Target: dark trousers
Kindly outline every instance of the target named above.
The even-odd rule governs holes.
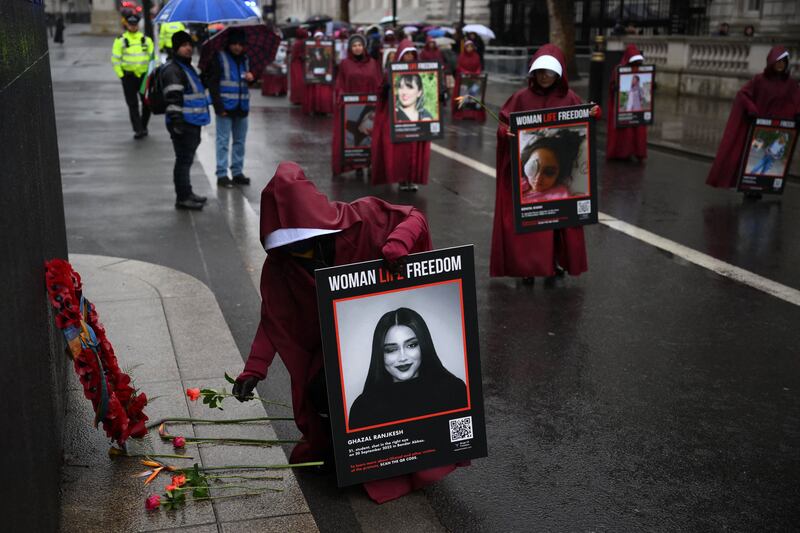
[[[177,201],[181,201],[186,199],[193,193],[190,180],[190,171],[196,151],[201,141],[201,127],[187,124],[183,124],[181,127],[182,132],[180,136],[170,132],[175,155],[175,162],[173,174],[174,183]]]
[[[140,88],[143,81],[143,76],[137,76],[132,73],[126,72],[122,79],[122,84],[126,102],[129,112],[130,121],[134,132],[140,132],[147,128],[150,116],[150,111],[144,102],[144,97],[140,92]],[[139,105],[141,101],[142,110],[140,115]]]

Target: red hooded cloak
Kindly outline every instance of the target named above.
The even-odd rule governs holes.
[[[306,86],[304,77],[305,47],[305,40],[308,36],[308,32],[303,28],[297,28],[296,37],[292,45],[290,55],[290,102],[293,104],[302,105],[305,98],[305,88]]]
[[[348,55],[340,64],[334,88],[334,110],[332,154],[332,175],[336,176],[356,167],[345,166],[342,160],[341,149],[343,141],[340,123],[343,106],[341,102],[341,95],[347,93],[378,94],[382,81],[382,76],[380,64],[369,56],[366,49],[366,40],[360,35],[354,35],[348,41]],[[353,57],[349,50],[354,39],[361,39],[364,44],[364,53],[358,57]]]
[[[455,98],[460,95],[460,74],[481,74],[482,70],[480,57],[477,51],[476,45],[473,42],[473,49],[470,53],[465,50],[460,53],[458,57],[452,103],[452,116],[453,120],[476,120],[484,123],[486,119],[486,113],[484,109],[475,110],[473,109],[459,109]]]
[[[608,104],[606,159],[627,159],[634,155],[639,159],[645,159],[647,155],[647,127],[643,126],[620,128],[616,128],[616,101],[618,93],[618,89],[616,76],[612,76],[609,89]],[[628,44],[618,66],[627,66],[633,56],[642,55],[634,44]]]
[[[430,141],[392,143],[391,138],[389,114],[392,110],[390,83],[391,78],[387,75],[380,95],[375,117],[372,141],[371,162],[371,184],[376,185],[409,181],[418,184],[427,184],[428,180],[430,153]],[[409,49],[415,49],[413,43],[405,38],[398,47],[398,56],[395,60],[400,61],[402,52]]]
[[[791,78],[788,67],[782,74],[775,71],[774,66],[787,51],[784,46],[773,46],[768,55],[766,68],[740,89],[735,98],[723,136],[706,182],[710,186],[722,188],[735,187],[751,121],[757,117],[780,119],[794,119],[800,111],[800,87],[797,81]]]
[[[365,197],[351,203],[331,202],[305,176],[303,171],[295,162],[282,162],[261,195],[260,238],[267,248],[327,233],[335,233],[335,265],[385,258],[396,260],[408,254],[429,250],[432,246],[426,219],[421,212],[410,206],[393,205],[374,197]],[[331,444],[327,421],[319,416],[310,399],[310,384],[324,368],[314,278],[296,262],[275,250],[266,257],[261,278],[261,319],[244,370],[237,379],[254,376],[264,380],[276,353],[280,356],[290,374],[294,419],[305,440],[296,445],[291,455],[291,463],[319,460],[329,454]],[[393,499],[440,479],[456,467],[452,465],[365,484],[369,496],[380,503]]]
[[[427,37],[425,45],[420,52],[419,57],[420,61],[437,61],[443,66],[446,64],[442,53],[438,47],[438,45],[433,37]]]
[[[311,83],[306,85],[305,94],[302,107],[304,114],[320,113],[327,114],[333,113],[333,84]],[[321,38],[316,38],[317,42],[321,41]]]
[[[508,124],[512,112],[569,106],[582,103],[580,97],[569,89],[563,53],[556,45],[547,44],[539,48],[532,61],[549,54],[561,64],[563,74],[547,91],[537,85],[534,77],[529,78],[529,86],[514,93],[503,106],[500,113],[501,122],[497,132],[496,167],[496,197],[490,266],[490,275],[495,277],[504,276],[526,277],[555,275],[555,260],[572,275],[577,275],[588,270],[583,228],[577,227],[520,234],[515,233],[513,217],[512,184],[512,173]]]

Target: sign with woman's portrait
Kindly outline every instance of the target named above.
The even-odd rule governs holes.
[[[487,78],[487,74],[461,74],[459,80],[459,92],[458,96],[466,98],[461,106],[462,109],[473,110],[480,110],[485,97]]]
[[[487,456],[481,380],[474,273],[473,246],[463,246],[411,255],[401,267],[393,272],[380,260],[316,270],[316,279],[322,334],[329,408],[338,483],[341,487]]]
[[[334,53],[333,41],[327,40],[322,40],[318,44],[316,40],[308,40],[306,43],[306,55],[304,76],[306,84],[333,84],[333,75]]]
[[[361,167],[369,165],[373,125],[377,101],[377,95],[363,94],[342,94],[343,111],[340,115],[340,126],[342,134],[342,160],[351,167]]]
[[[753,123],[750,128],[744,154],[741,155],[740,174],[738,184],[738,191],[751,191],[765,193],[782,194],[785,186],[786,176],[790,167],[797,139],[797,122],[793,120],[758,118]]]
[[[618,86],[616,108],[616,122],[618,128],[631,127],[653,124],[653,92],[655,76],[655,65],[642,65],[640,66],[631,66],[617,67],[617,82]]]
[[[595,119],[589,115],[593,104],[514,113],[510,117],[510,130],[514,135],[511,145],[512,177],[512,195],[514,203],[515,230],[519,233],[562,228],[597,223],[597,188],[595,168],[594,131]]]
[[[440,66],[438,62],[402,63],[391,63],[391,100],[392,104],[391,121],[391,136],[394,143],[404,142],[425,141],[441,138],[443,136],[439,95],[439,86]]]

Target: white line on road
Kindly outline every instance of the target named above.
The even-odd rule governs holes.
[[[800,307],[800,291],[720,260],[648,231],[600,212],[599,217],[599,222],[608,227],[621,232],[631,237],[678,256],[689,262],[712,271],[718,274],[766,293]],[[434,152],[463,164],[496,180],[495,168],[454,151],[436,144],[432,143],[431,148]]]

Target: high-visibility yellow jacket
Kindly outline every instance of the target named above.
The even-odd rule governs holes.
[[[179,31],[186,31],[185,25],[181,22],[170,22],[168,23],[161,24],[159,34],[159,50],[163,51],[172,49],[172,36]]]
[[[112,65],[116,74],[121,78],[127,72],[131,72],[138,76],[142,76],[147,72],[149,62],[153,55],[154,49],[154,45],[152,39],[145,36],[142,32],[138,31],[134,33],[127,31],[114,41],[111,59]]]

